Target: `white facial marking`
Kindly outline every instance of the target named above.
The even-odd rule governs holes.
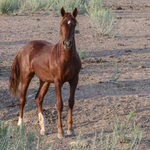
[[[68,23],[68,25],[72,22],[69,20]]]
[[[20,126],[24,125],[23,124],[23,119],[19,117],[18,124]]]
[[[37,114],[39,115],[39,124],[41,127],[41,131],[46,131],[45,122],[43,115],[41,113]]]

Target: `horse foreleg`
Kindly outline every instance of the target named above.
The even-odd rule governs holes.
[[[43,116],[42,107],[43,100],[46,93],[50,84],[51,83],[40,81],[40,86],[38,92],[36,96],[36,102],[38,110],[39,122],[39,124],[41,128],[40,132],[42,135],[46,135],[47,130],[46,129],[45,124],[45,120]]]
[[[69,82],[70,86],[69,94],[68,105],[69,109],[68,118],[68,127],[67,134],[70,135],[74,135],[74,131],[72,125],[73,125],[72,114],[74,103],[74,98],[75,92],[78,82],[78,77],[77,75],[74,79]]]
[[[57,126],[58,128],[58,132],[57,137],[60,139],[64,137],[64,133],[62,127],[61,115],[63,108],[63,104],[61,95],[61,91],[62,83],[61,84],[60,80],[56,79],[54,80],[55,86],[55,90],[57,102],[57,106],[58,118],[58,122]]]

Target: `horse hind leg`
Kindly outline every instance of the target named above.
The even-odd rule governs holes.
[[[34,75],[33,71],[32,73],[30,73],[26,78],[25,76],[21,78],[21,89],[19,99],[19,106],[20,110],[18,124],[20,126],[24,125],[23,124],[23,111],[26,101],[26,93],[30,82]]]
[[[41,128],[40,133],[42,135],[46,135],[47,131],[45,125],[45,121],[42,110],[42,105],[44,97],[47,91],[50,84],[51,83],[45,82],[44,82],[40,80],[40,85],[39,89],[35,98],[36,98],[36,102],[38,111],[39,120],[39,124]]]

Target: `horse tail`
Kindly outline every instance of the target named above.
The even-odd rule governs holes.
[[[15,98],[17,96],[19,87],[20,79],[20,68],[19,64],[21,49],[16,55],[12,64],[11,68],[11,72],[9,76],[9,93],[11,93]]]

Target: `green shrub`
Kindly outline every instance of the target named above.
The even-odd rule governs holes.
[[[90,20],[94,29],[95,33],[98,35],[107,35],[111,33],[118,25],[119,21],[116,23],[115,22],[115,18],[114,14],[112,14],[109,10],[108,6],[107,5],[103,5],[103,0],[90,0],[89,3],[89,5],[86,5],[86,9],[88,13],[88,15],[90,18]]]
[[[53,1],[54,0],[27,0],[27,1],[29,5],[30,12],[34,12],[34,11],[46,9],[50,7]]]
[[[81,60],[85,59],[88,55],[88,52],[86,51],[79,50],[78,53]]]
[[[81,13],[79,14],[87,12],[86,11],[85,4],[89,4],[88,3],[89,0],[54,0],[53,4],[51,5],[51,9],[54,11],[61,11],[59,10],[63,7],[66,11],[71,12],[72,12],[75,7],[78,9],[78,13]]]
[[[141,143],[143,133],[139,127],[135,125],[135,122],[133,122],[133,118],[135,115],[135,114],[132,110],[126,117],[126,121],[124,122],[117,117],[116,118],[116,123],[115,123],[113,128],[114,130],[115,136],[118,137],[118,142],[122,144],[128,142],[129,144],[129,145],[128,149],[133,150],[137,150],[139,147]]]
[[[116,65],[114,74],[110,77],[109,81],[114,82],[118,80],[121,75],[119,74],[118,73],[118,66]]]
[[[127,143],[129,144],[124,146],[126,146],[126,149],[133,150],[138,150],[139,147],[141,143],[143,133],[139,127],[135,125],[135,124],[133,121],[135,114],[132,110],[126,117],[126,119],[125,121],[121,120],[116,116],[116,121],[113,125],[112,123],[112,129],[113,133],[111,135],[109,134],[106,135],[106,138],[104,138],[104,130],[102,129],[100,136],[100,138],[99,139],[96,132],[91,144],[89,145],[88,143],[88,149],[91,150],[95,150],[93,149],[100,150],[114,150],[124,148],[123,147],[124,142],[126,145]],[[86,141],[82,142],[81,131],[80,131],[76,141],[74,145],[72,143],[70,146],[70,150],[85,150],[87,149],[86,145],[87,147]],[[120,147],[121,145],[121,148]]]
[[[11,124],[10,122],[9,126],[7,126],[3,123],[0,121],[0,150],[31,150],[35,149],[39,150],[41,149],[39,145],[42,140],[43,139],[41,135],[40,134],[38,138],[36,138],[35,134],[29,131],[26,135],[25,132],[25,126],[24,126],[21,128],[18,126],[14,128],[11,128]],[[50,150],[52,147],[52,146],[47,148]]]
[[[14,13],[18,8],[19,10],[19,6],[20,0],[1,0],[0,3],[0,13],[3,14],[7,14]]]
[[[27,4],[26,2],[20,1],[19,12],[20,13],[24,13],[24,10],[26,10]]]
[[[139,127],[134,124],[133,119],[135,115],[135,114],[132,110],[126,117],[126,120],[121,120],[116,115],[116,122],[113,124],[111,124],[113,133],[111,134],[107,134],[104,138],[104,130],[102,129],[100,136],[101,137],[98,137],[96,132],[95,135],[92,141],[92,143],[88,144],[88,149],[91,150],[95,150],[93,149],[100,150],[111,150],[120,149],[120,145],[122,148],[124,143],[126,144],[126,148],[130,150],[138,150],[139,147],[141,143],[143,133]],[[41,150],[40,143],[43,139],[41,135],[37,138],[36,138],[35,134],[29,131],[26,135],[25,132],[25,126],[24,126],[20,129],[19,125],[14,129],[11,128],[11,124],[8,125],[10,126],[5,126],[5,124],[0,122],[0,150],[20,150],[24,149],[25,150],[36,150],[34,149]],[[81,133],[81,129],[80,131],[76,141],[74,145],[72,143],[70,146],[70,150],[85,150],[87,149],[87,145],[86,141],[83,141],[82,138]],[[47,150],[53,150],[53,145],[50,146],[47,147]]]

